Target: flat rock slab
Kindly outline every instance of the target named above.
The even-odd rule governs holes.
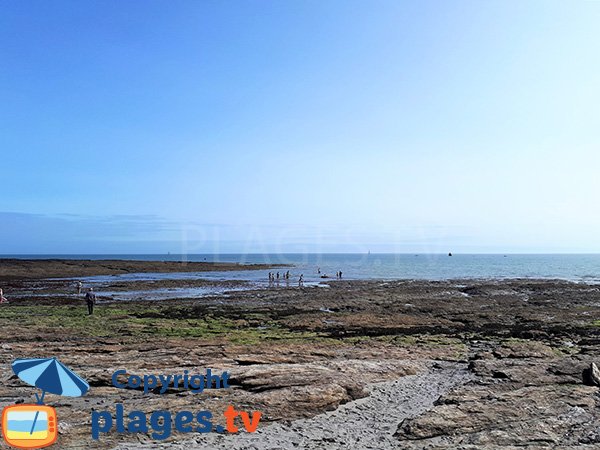
[[[242,433],[235,435],[222,435],[214,433],[207,435],[197,435],[192,439],[184,441],[159,444],[122,444],[114,450],[162,449],[178,450],[191,449],[205,450],[220,449],[251,450],[298,449],[375,449],[382,450],[398,448],[398,440],[394,436],[399,424],[405,420],[416,417],[432,408],[438,399],[453,389],[468,382],[472,377],[467,371],[465,365],[457,363],[437,363],[434,369],[415,375],[408,375],[393,381],[374,384],[369,387],[370,396],[343,405],[336,410],[322,414],[310,419],[303,419],[287,423],[277,423],[260,429],[255,433]]]

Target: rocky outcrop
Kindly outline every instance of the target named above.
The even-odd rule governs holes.
[[[372,382],[398,378],[408,375],[413,375],[426,369],[425,364],[393,360],[372,361],[335,359],[318,364],[314,363],[294,364],[262,364],[231,369],[230,383],[253,394],[253,399],[269,407],[271,419],[285,419],[313,416],[315,411],[333,410],[341,404],[367,396],[366,388]]]
[[[581,381],[581,371],[591,363],[584,358],[559,356],[548,347],[538,343],[515,343],[509,342],[492,349],[490,353],[497,358],[478,359],[471,361],[469,368],[477,378],[473,381],[440,398],[436,406],[421,416],[401,422],[396,433],[396,438],[402,442],[402,448],[417,449],[432,447],[439,448],[485,448],[508,447],[563,448],[582,445],[600,444],[600,434],[594,432],[600,428],[600,397],[598,388],[584,385]]]

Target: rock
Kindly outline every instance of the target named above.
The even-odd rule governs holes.
[[[498,358],[552,358],[556,356],[552,349],[548,346],[536,341],[516,341],[512,342],[507,342],[493,351],[494,356]]]
[[[487,360],[494,359],[494,356],[492,352],[488,351],[480,351],[482,352],[477,352],[474,356],[473,354],[472,360]]]
[[[548,339],[549,337],[548,333],[544,331],[540,330],[525,330],[518,333],[517,334],[518,337],[524,339],[538,339],[536,340]]]
[[[477,376],[482,377],[481,383],[490,383],[492,378],[496,380],[503,379],[508,379],[521,385],[571,384],[575,384],[580,383],[582,368],[585,363],[573,361],[572,359],[566,357],[560,360],[518,359],[482,360],[474,360],[470,362],[469,369]]]
[[[275,390],[286,387],[316,384],[322,383],[324,379],[330,379],[336,374],[332,371],[322,366],[311,364],[269,364],[263,365],[248,366],[246,370],[234,370],[231,372],[230,383],[233,385],[238,385],[248,390],[255,391]]]
[[[600,424],[598,417],[594,413],[597,406],[589,387],[566,385],[533,386],[518,388],[512,387],[502,391],[492,387],[470,384],[446,395],[445,400],[424,414],[400,423],[395,436],[402,443],[401,448],[413,449],[434,448],[464,448],[460,445],[470,444],[478,448],[496,448],[500,446],[508,447],[563,448],[577,444],[579,439],[587,432],[585,428],[592,429]],[[443,447],[433,446],[441,439],[445,440]],[[525,415],[533,426],[522,420]]]
[[[591,377],[592,380],[595,384],[600,386],[600,371],[595,363],[592,362],[590,365]]]
[[[60,421],[58,424],[58,431],[60,435],[66,434],[73,428],[70,424],[66,422]]]
[[[596,364],[592,362],[589,367],[583,371],[583,382],[588,385],[595,386],[600,386],[600,370]]]

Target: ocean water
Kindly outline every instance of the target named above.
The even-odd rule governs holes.
[[[600,254],[455,254],[451,256],[444,254],[228,254],[163,255],[15,255],[2,257],[34,258],[89,259],[121,259],[144,260],[234,262],[243,264],[264,263],[278,266],[270,270],[222,272],[206,272],[195,274],[172,274],[150,277],[187,278],[191,276],[216,280],[231,279],[244,280],[261,283],[268,279],[268,271],[283,273],[290,269],[293,284],[302,273],[306,282],[327,281],[320,275],[326,275],[335,280],[336,271],[342,271],[344,279],[418,279],[435,280],[473,278],[553,278],[592,283],[600,283]],[[120,277],[130,279],[148,278],[148,275],[127,274]]]

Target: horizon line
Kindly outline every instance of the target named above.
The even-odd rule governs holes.
[[[448,252],[234,252],[212,253],[113,253],[0,253],[0,259],[12,256],[178,256],[185,255],[189,256],[200,255],[446,255],[451,252],[452,256],[459,255],[600,255],[600,252],[518,252],[458,252],[450,251]]]

